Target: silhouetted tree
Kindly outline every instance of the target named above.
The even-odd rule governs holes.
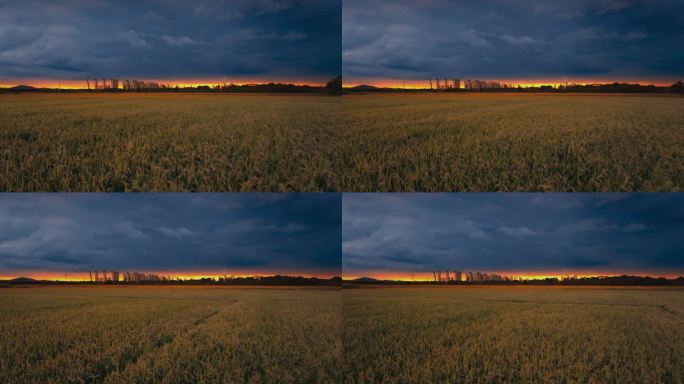
[[[327,82],[326,87],[325,85],[326,93],[330,94],[339,95],[343,94],[342,93],[342,76],[338,76],[333,79]]]

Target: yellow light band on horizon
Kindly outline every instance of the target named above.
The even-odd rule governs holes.
[[[510,85],[514,88],[520,87],[524,88],[546,86],[550,85],[555,87],[569,85],[583,85],[620,83],[637,84],[645,86],[651,85],[660,86],[669,86],[677,82],[679,79],[672,79],[668,80],[662,79],[560,79],[482,79],[491,82],[496,82]],[[408,89],[430,89],[429,79],[413,80],[377,79],[343,81],[343,87],[348,88],[364,85],[368,85],[381,88]],[[464,79],[460,79],[461,81],[459,89],[465,89]],[[433,88],[436,89],[436,82],[433,78]]]
[[[160,84],[169,85],[173,88],[177,86],[181,88],[186,87],[191,87],[206,86],[213,87],[217,85],[228,85],[233,84],[239,86],[275,83],[286,84],[291,84],[299,86],[324,86],[329,79],[241,79],[227,79],[217,78],[215,79],[134,79],[139,81],[152,82]],[[63,89],[74,89],[72,90],[88,89],[87,79],[79,80],[28,79],[15,79],[11,80],[5,79],[0,82],[0,88],[9,88],[22,85],[30,86],[36,88]],[[123,89],[123,82],[124,78],[119,78],[119,85],[118,89]],[[94,89],[94,79],[88,79],[90,82],[90,90]],[[112,79],[106,78],[104,79],[108,84]]]
[[[481,272],[481,273],[494,274],[517,280],[541,280],[549,278],[553,278],[562,279],[568,277],[584,278],[607,277],[611,277],[627,275],[657,278],[661,277],[670,278],[677,278],[684,275],[684,271],[678,272],[636,272],[632,271],[616,272],[588,272],[584,271],[570,272],[530,272],[526,273],[522,272],[488,272]],[[380,280],[405,281],[434,281],[433,272],[408,274],[402,273],[379,272],[373,273],[363,274],[356,273],[352,274],[342,274],[343,280],[352,280],[365,277]],[[463,276],[461,281],[465,281],[465,276]],[[441,277],[445,277],[444,270]],[[464,274],[471,271],[462,271]]]

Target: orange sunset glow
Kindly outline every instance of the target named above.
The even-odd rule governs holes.
[[[308,278],[317,278],[328,279],[338,275],[327,272],[323,272],[319,273],[308,271],[299,272],[295,271],[224,271],[213,270],[215,271],[138,271],[142,273],[149,273],[173,279],[188,280],[195,280],[205,278],[217,279],[226,276],[232,278],[258,277],[279,275],[298,276]],[[61,272],[53,271],[14,271],[12,272],[4,271],[0,273],[0,280],[10,280],[15,278],[24,277],[40,280],[58,281],[79,282],[90,281],[90,276],[88,271]]]
[[[684,275],[684,271],[677,273],[670,271],[656,272],[658,271],[576,271],[483,271],[486,273],[496,274],[518,280],[537,280],[551,278],[562,279],[569,276],[579,278],[599,277],[629,275],[655,277],[675,278]],[[400,272],[373,272],[363,273],[355,272],[350,274],[344,273],[342,277],[346,280],[352,280],[364,277],[373,278],[379,280],[406,281],[433,281],[434,279],[432,272],[418,272],[414,273]]]
[[[523,88],[536,87],[550,85],[555,87],[568,84],[581,85],[623,83],[662,86],[669,86],[680,79],[655,79],[633,78],[598,78],[594,79],[578,78],[536,78],[532,79],[516,78],[483,78],[479,80],[484,80],[497,82]],[[362,85],[367,85],[384,88],[407,89],[430,89],[428,78],[424,79],[353,79],[348,81],[344,80],[344,87],[349,88]],[[464,89],[464,85],[462,81],[460,89]],[[435,79],[433,79],[433,86],[436,86]],[[451,77],[446,79],[451,81]]]
[[[186,87],[209,86],[228,84],[242,85],[275,83],[315,86],[324,86],[329,79],[323,78],[237,78],[233,77],[205,78],[195,78],[157,79],[126,77],[128,79],[135,79],[147,82],[155,82],[161,84],[167,84],[173,87],[177,86],[181,88]],[[21,85],[31,86],[37,88],[64,89],[74,90],[87,89],[88,85],[85,79],[74,80],[68,79],[63,80],[59,79],[31,79],[27,78],[17,79],[0,79],[0,88],[8,88]],[[94,79],[89,79],[91,90],[94,86]],[[120,80],[119,89],[122,89],[122,81],[123,77],[116,77]],[[104,78],[109,82],[111,78]]]

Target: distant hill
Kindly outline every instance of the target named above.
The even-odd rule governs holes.
[[[37,88],[31,86],[25,85],[20,85],[16,86],[9,88],[11,90],[36,90]]]
[[[367,283],[379,282],[380,280],[368,277],[362,277],[355,279],[351,280],[352,282]]]
[[[9,280],[12,283],[28,283],[37,282],[34,279],[26,277],[20,277]]]

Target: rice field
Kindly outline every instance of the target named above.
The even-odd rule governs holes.
[[[342,98],[345,137],[341,154],[341,184],[344,191],[672,191],[684,190],[684,98],[675,96],[635,95],[478,94],[442,94],[383,94],[349,95]]]
[[[343,345],[344,357],[343,380],[352,383],[658,383],[684,383],[684,289],[666,288],[519,287],[461,287],[345,289],[343,295]]]
[[[339,191],[339,176],[335,162],[339,140],[339,97],[295,95],[136,94],[0,94],[0,191],[221,191]]]
[[[95,382],[102,383],[154,382],[175,383],[321,383],[340,382],[338,366],[341,358],[340,313],[341,294],[339,288],[237,288],[215,287],[92,287],[40,287],[0,289],[0,383],[17,383]]]

